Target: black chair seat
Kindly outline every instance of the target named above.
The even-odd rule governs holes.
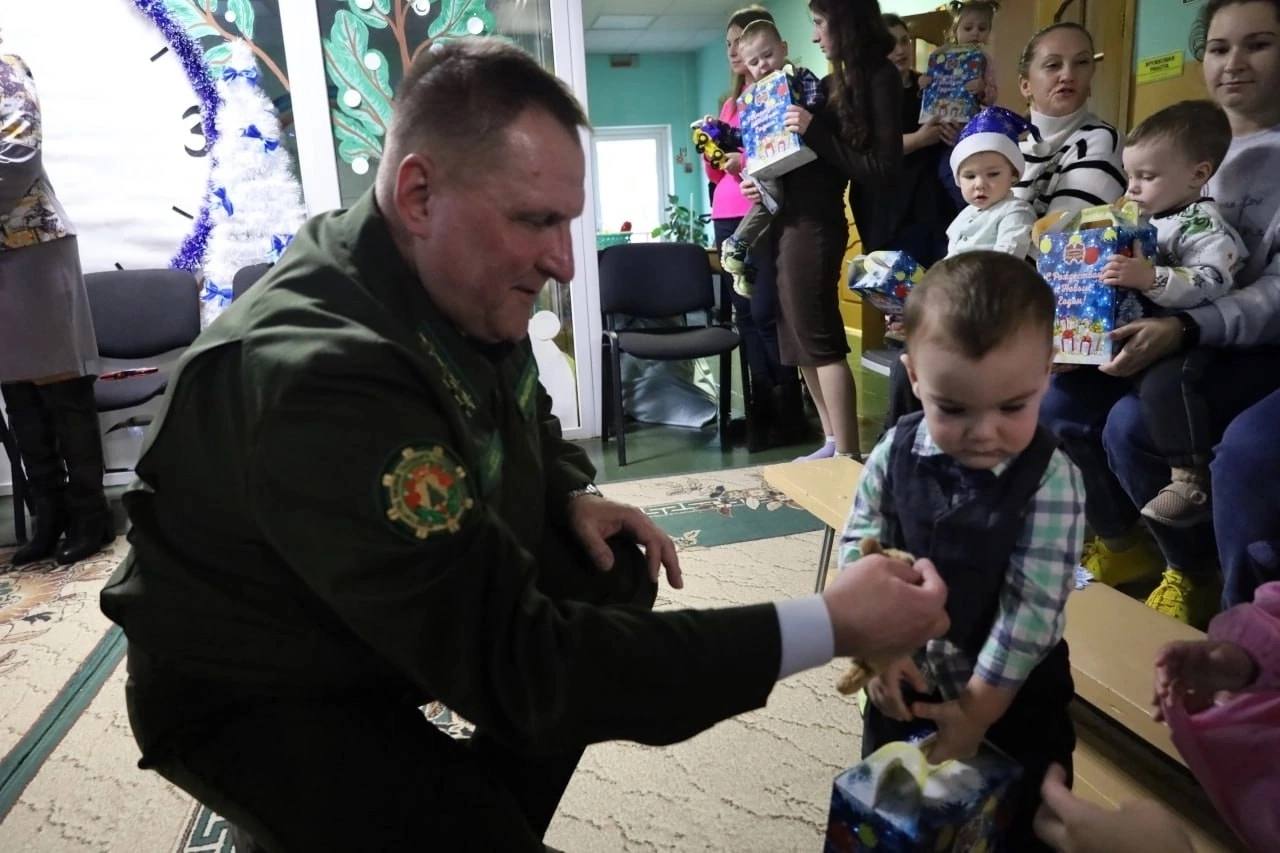
[[[94,397],[99,412],[107,412],[125,409],[140,405],[162,394],[166,388],[169,375],[168,371],[163,368],[156,373],[135,376],[114,380],[98,380],[94,386]]]
[[[714,326],[706,328],[675,328],[668,330],[617,331],[620,349],[634,357],[653,360],[682,360],[711,356],[731,351],[739,345],[740,335],[732,329]]]

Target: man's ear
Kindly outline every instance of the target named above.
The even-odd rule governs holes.
[[[402,158],[396,170],[393,201],[399,221],[412,236],[423,237],[430,226],[430,203],[438,176],[436,164],[428,155],[416,151]]]

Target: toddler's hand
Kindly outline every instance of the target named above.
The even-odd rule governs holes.
[[[931,85],[932,80],[932,76],[927,74],[922,74],[918,79],[919,88],[924,89]]]
[[[1139,257],[1132,258],[1121,255],[1112,255],[1103,269],[1101,279],[1104,284],[1146,291],[1155,286],[1155,268],[1145,258]]]
[[[1160,650],[1155,661],[1155,719],[1163,719],[1162,708],[1165,703],[1181,704],[1187,711],[1194,714],[1212,705],[1215,694],[1221,691],[1235,691],[1243,689],[1257,678],[1257,664],[1244,649],[1234,643],[1212,640],[1170,643]]]
[[[928,746],[927,759],[932,764],[938,764],[951,759],[968,759],[976,754],[989,727],[977,718],[961,699],[939,703],[913,703],[911,710],[915,717],[932,720],[938,726],[938,733]]]
[[[879,673],[871,679],[867,686],[868,695],[877,708],[889,718],[903,722],[911,720],[912,716],[903,698],[901,682],[906,679],[911,686],[920,693],[927,692],[927,685],[922,674],[911,658],[907,657],[898,659],[880,668]]]
[[[986,88],[985,82],[982,78],[978,78],[965,83],[965,89],[972,94],[978,95],[984,92]]]

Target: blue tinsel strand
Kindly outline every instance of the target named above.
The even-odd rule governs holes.
[[[210,69],[205,60],[203,50],[192,40],[184,27],[173,19],[162,0],[133,0],[135,6],[146,15],[164,35],[168,45],[179,58],[190,84],[200,100],[204,133],[210,150],[217,139],[216,118],[221,104]],[[209,201],[207,193],[193,229],[170,262],[170,267],[194,270],[202,265],[211,226],[209,212]]]

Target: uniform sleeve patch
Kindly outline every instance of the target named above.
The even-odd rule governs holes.
[[[458,532],[466,512],[474,506],[466,471],[446,449],[440,446],[409,445],[403,448],[390,458],[380,477],[381,493],[386,518],[393,527],[423,541],[433,535]]]

